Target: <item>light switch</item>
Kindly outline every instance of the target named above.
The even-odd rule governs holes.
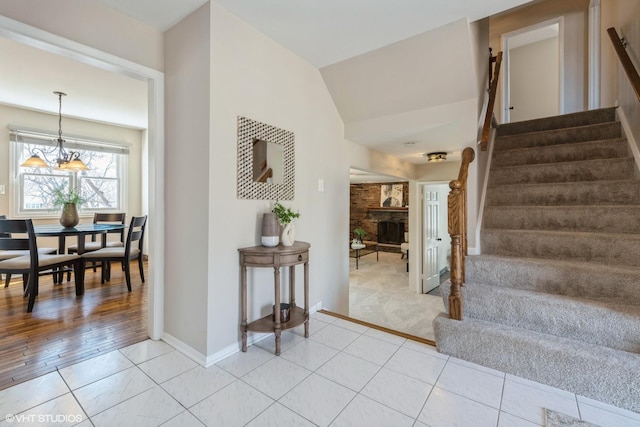
[[[0,195],[1,195],[5,194],[5,185],[0,185]]]
[[[323,192],[324,190],[324,183],[323,179],[318,179],[318,190],[319,192]]]

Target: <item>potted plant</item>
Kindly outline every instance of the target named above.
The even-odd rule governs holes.
[[[77,209],[80,205],[86,201],[80,194],[79,192],[72,188],[67,189],[65,185],[57,188],[53,192],[53,198],[52,203],[55,210],[62,208],[62,213],[60,219],[60,224],[64,227],[68,228],[77,225],[79,221],[79,217]]]
[[[284,227],[281,238],[281,242],[283,246],[292,246],[295,240],[295,227],[292,220],[301,216],[298,212],[293,212],[291,208],[287,208],[278,202],[276,202],[272,210],[278,219],[278,222]]]
[[[363,239],[366,235],[367,234],[365,230],[360,227],[357,228],[353,230],[353,232],[357,237],[358,244],[363,242]]]

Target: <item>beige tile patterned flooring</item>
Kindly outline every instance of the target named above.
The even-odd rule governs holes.
[[[350,257],[349,302],[349,317],[408,334],[434,341],[433,330],[431,325],[433,318],[445,310],[441,297],[432,295],[420,294],[409,288],[409,278],[406,268],[406,259],[401,259],[399,254],[384,252],[380,252],[377,261],[375,252],[359,258],[359,269],[355,268],[355,259]]]

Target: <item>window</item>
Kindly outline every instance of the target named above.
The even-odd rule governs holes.
[[[17,178],[13,181],[13,216],[52,216],[52,194],[54,189],[62,187],[80,189],[81,196],[87,201],[78,209],[82,213],[90,213],[102,211],[126,211],[124,192],[126,188],[126,178],[128,147],[111,142],[65,139],[64,150],[78,152],[82,160],[91,170],[76,172],[55,170],[58,151],[54,141],[57,136],[12,129],[11,133],[12,155],[12,175]],[[18,166],[35,153],[48,164],[53,166],[49,168],[27,168]]]

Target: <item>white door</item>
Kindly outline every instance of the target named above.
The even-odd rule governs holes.
[[[438,193],[435,191],[430,191],[427,186],[423,186],[423,260],[422,265],[423,269],[422,280],[422,292],[427,293],[440,285],[439,281],[438,248],[439,244],[438,229],[438,214],[439,208]]]

